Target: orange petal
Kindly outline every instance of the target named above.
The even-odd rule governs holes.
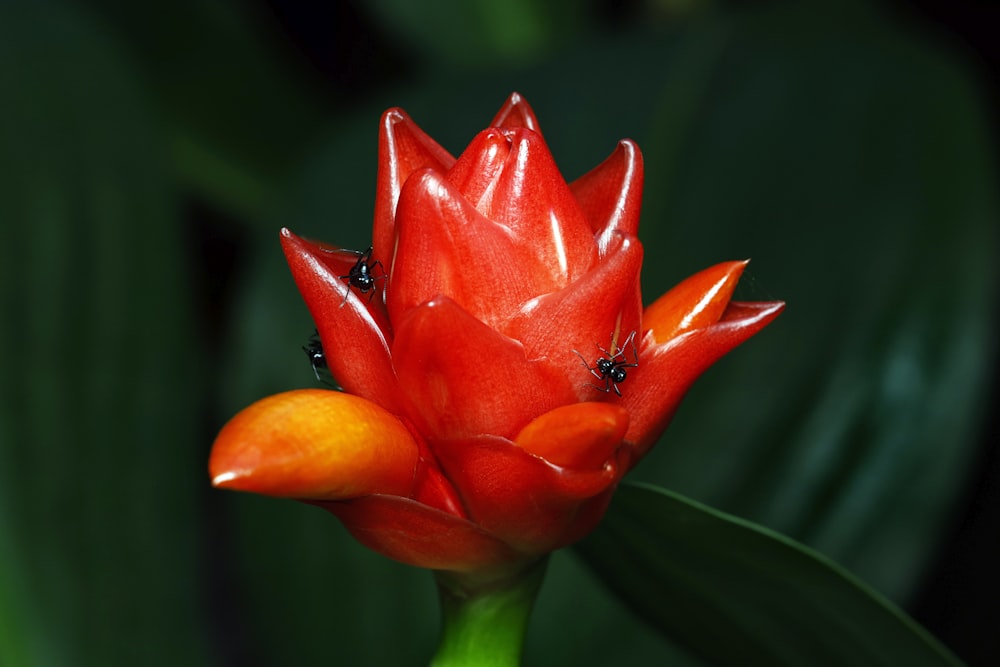
[[[351,498],[375,493],[409,495],[418,458],[418,446],[408,429],[392,414],[367,400],[348,394],[327,390],[310,389],[286,392],[265,398],[244,409],[225,425],[214,443],[209,465],[213,486],[289,498],[332,500]]]
[[[652,330],[656,343],[662,343],[690,330],[706,327],[718,321],[728,305],[736,285],[749,260],[721,263],[688,277],[646,308],[643,315],[643,324],[645,328]]]
[[[629,415],[625,409],[610,403],[586,402],[563,406],[550,411],[533,420],[513,439],[521,448],[556,465],[572,468],[597,468],[603,465],[621,444],[628,427]]]

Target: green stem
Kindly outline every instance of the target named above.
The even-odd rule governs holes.
[[[442,636],[437,652],[431,662],[431,667],[515,667],[519,665],[530,612],[545,575],[547,556],[511,577],[480,584],[454,573],[438,572],[436,576],[442,607]]]

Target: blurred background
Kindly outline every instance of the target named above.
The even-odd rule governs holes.
[[[436,643],[437,605],[430,575],[365,551],[326,513],[297,503],[212,491],[205,466],[214,433],[242,406],[273,392],[316,384],[301,347],[314,328],[288,274],[276,237],[281,226],[349,248],[369,245],[379,113],[398,105],[455,155],[515,89],[530,101],[563,173],[571,180],[597,164],[626,136],[638,141],[646,160],[644,289],[647,303],[690,273],[725,259],[753,258],[737,297],[747,300],[784,299],[790,305],[777,322],[721,362],[696,384],[661,443],[633,475],[787,533],[832,557],[904,607],[971,665],[998,665],[1000,500],[998,456],[996,86],[1000,14],[990,3],[875,2],[735,3],[707,0],[487,0],[286,2],[96,1],[0,4],[0,355],[0,665],[424,665]],[[701,664],[642,623],[568,549],[555,556],[528,636],[527,665]]]

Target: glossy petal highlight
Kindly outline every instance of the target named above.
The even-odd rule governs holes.
[[[400,387],[408,399],[408,415],[431,440],[471,437],[485,433],[512,436],[537,415],[575,400],[575,395],[566,379],[542,362],[526,358],[523,345],[500,334],[470,315],[450,299],[439,297],[413,310],[399,327],[392,352]]]
[[[426,506],[410,499],[393,496],[374,495],[347,502],[335,503],[313,503],[335,514],[356,539],[370,548],[398,561],[419,567],[460,572],[478,572],[500,568],[525,559],[526,555],[515,550],[503,541],[472,522]]]
[[[331,500],[350,498],[376,493],[407,495],[411,492],[418,456],[418,447],[408,429],[392,414],[364,399],[340,392],[321,390],[298,390],[271,396],[256,402],[239,413],[222,429],[213,446],[209,467],[213,484],[218,487],[281,497]]]
[[[604,162],[572,183],[570,187],[586,214],[596,238],[600,254],[605,255],[616,232],[629,236],[635,236],[638,231],[644,176],[644,169],[641,153],[633,141],[627,139],[621,141],[614,152]]]
[[[718,264],[690,276],[662,296],[647,308],[644,314],[645,326],[652,331],[657,343],[662,343],[691,330],[705,327],[719,320],[729,303],[733,292],[748,261],[732,261]]]
[[[395,378],[390,357],[391,331],[387,314],[381,300],[359,294],[342,279],[358,259],[356,254],[302,239],[283,228],[280,239],[294,279],[316,324],[331,372],[346,391],[369,399],[390,410],[398,410],[398,400],[395,388]],[[350,350],[351,354],[341,354],[341,350]]]
[[[379,163],[376,187],[375,217],[373,229],[373,244],[375,256],[391,261],[394,254],[395,238],[394,223],[396,206],[402,186],[413,172],[426,168],[433,168],[443,171],[451,167],[455,160],[450,154],[419,128],[403,110],[394,107],[383,114],[380,125],[379,140]]]
[[[560,407],[541,415],[526,426],[513,440],[523,450],[561,467],[579,469],[594,469],[603,466],[622,443],[629,423],[629,415],[626,410],[616,405],[605,403],[577,403]]]

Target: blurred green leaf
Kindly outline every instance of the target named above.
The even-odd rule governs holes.
[[[904,600],[938,541],[944,518],[962,487],[983,423],[985,386],[994,351],[998,253],[995,179],[982,105],[972,79],[947,55],[910,38],[865,12],[829,15],[785,8],[750,14],[735,25],[723,57],[684,131],[657,124],[645,148],[648,179],[666,171],[675,177],[647,190],[643,237],[658,261],[647,262],[644,281],[649,299],[688,273],[722,259],[753,257],[741,299],[786,299],[788,308],[774,325],[723,361],[696,384],[661,443],[637,472],[640,476],[791,535],[833,557],[895,600]]]
[[[181,247],[181,230],[167,174],[168,155],[143,85],[123,63],[125,58],[87,14],[57,3],[0,6],[0,99],[0,292],[4,325],[0,330],[4,380],[0,389],[0,549],[5,570],[0,580],[0,618],[17,620],[0,634],[0,653],[5,665],[207,664],[208,660],[202,588],[199,584],[198,501],[203,488],[205,444],[198,441],[200,381],[192,332],[191,299]]]
[[[956,665],[960,662],[904,613],[827,558],[775,532],[712,509],[671,492],[646,485],[625,485],[618,490],[602,526],[575,548],[611,589],[639,610],[645,619],[696,655],[714,664],[804,665]]]
[[[144,79],[168,125],[171,152],[184,185],[207,197],[217,206],[252,222],[262,222],[278,203],[286,175],[308,148],[307,143],[335,109],[335,99],[323,81],[277,27],[277,23],[263,3],[243,3],[226,0],[206,3],[195,0],[156,3],[153,7],[124,0],[91,0],[87,3],[127,49],[125,61]]]
[[[389,31],[422,57],[464,69],[468,69],[501,63],[508,65],[536,60],[542,55],[552,51],[554,46],[569,41],[585,28],[591,16],[596,13],[595,3],[576,0],[560,0],[554,3],[535,0],[434,0],[430,2],[416,3],[405,0],[375,0],[364,7]]]

